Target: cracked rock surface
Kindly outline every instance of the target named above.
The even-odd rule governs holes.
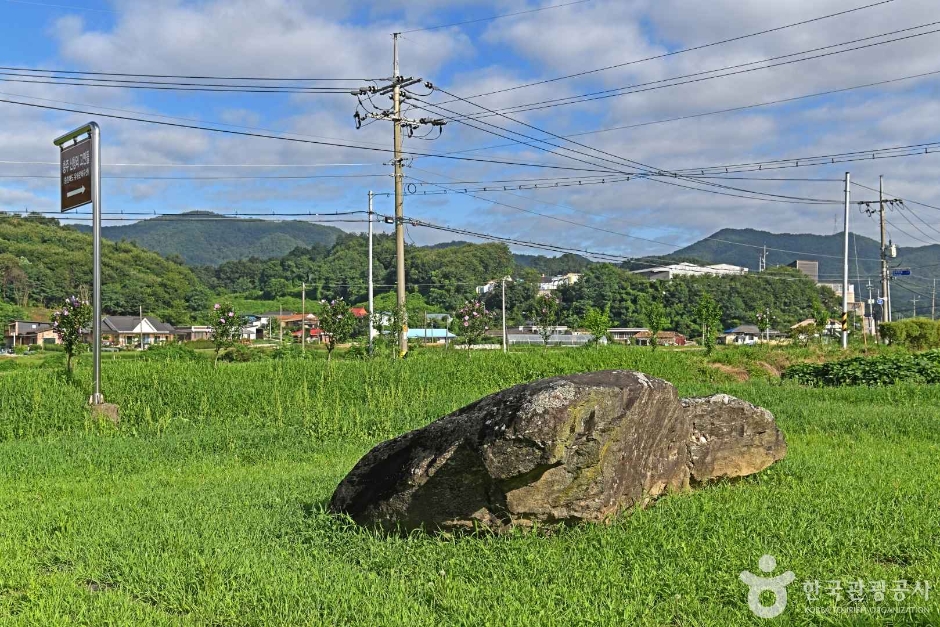
[[[603,522],[633,506],[644,506],[666,491],[679,491],[713,479],[739,477],[758,472],[786,455],[786,443],[769,411],[725,394],[680,400],[672,384],[634,371],[612,370],[550,378],[515,386],[484,398],[421,428],[380,444],[364,456],[338,486],[330,502],[331,511],[348,514],[357,523],[393,531],[423,528],[429,531],[469,530],[481,526],[500,532],[514,525],[548,525],[560,522]]]

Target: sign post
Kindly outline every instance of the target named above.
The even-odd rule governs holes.
[[[60,148],[60,178],[61,211],[64,212],[91,203],[93,216],[93,367],[94,387],[89,403],[93,405],[100,405],[105,402],[100,388],[101,326],[101,236],[100,159],[100,128],[94,121],[82,126],[54,140],[54,145]]]

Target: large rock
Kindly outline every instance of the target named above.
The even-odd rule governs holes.
[[[335,491],[329,507],[335,512],[347,514],[358,523],[393,530],[458,530],[484,526],[499,531],[509,526],[607,520],[625,509],[643,505],[667,491],[687,489],[691,481],[702,482],[714,477],[736,477],[759,471],[785,455],[785,442],[770,412],[726,395],[680,400],[671,383],[631,371],[604,371],[539,380],[500,391],[422,428],[380,444],[362,458]]]

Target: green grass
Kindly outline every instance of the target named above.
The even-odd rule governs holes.
[[[322,359],[225,364],[214,370],[208,362],[104,361],[104,392],[123,411],[120,427],[101,426],[86,412],[88,361],[82,361],[73,383],[48,368],[0,375],[0,625],[664,625],[940,624],[940,590],[928,600],[869,602],[869,607],[919,606],[932,613],[889,617],[818,617],[809,615],[801,582],[815,579],[926,580],[940,586],[940,387],[903,385],[881,388],[810,389],[766,379],[740,383],[710,366],[696,353],[615,348],[472,354],[423,350],[403,362],[338,360],[329,369]],[[363,453],[379,441],[428,422],[482,396],[512,384],[555,374],[605,368],[639,369],[675,382],[683,395],[724,391],[769,407],[788,436],[788,457],[757,476],[665,498],[606,527],[584,526],[543,534],[449,538],[379,536],[327,515],[323,509],[337,483]],[[797,575],[784,616],[763,622],[749,614],[740,571],[758,572],[757,561],[766,552]]]

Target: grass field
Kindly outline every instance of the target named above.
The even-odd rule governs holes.
[[[940,591],[894,601],[894,580],[925,581],[940,587],[940,387],[902,385],[880,388],[804,389],[767,376],[743,382],[708,365],[699,353],[608,348],[473,354],[420,350],[403,362],[338,360],[329,369],[322,358],[235,364],[104,360],[104,392],[123,412],[119,427],[95,423],[86,410],[88,366],[82,361],[74,384],[50,367],[0,373],[0,625],[711,625],[940,625]],[[788,437],[788,458],[755,477],[667,497],[606,527],[589,526],[500,537],[381,537],[325,514],[324,507],[337,483],[363,453],[379,441],[421,425],[505,386],[550,375],[605,368],[633,368],[674,381],[683,396],[724,391],[770,408]],[[784,615],[769,621],[750,613],[740,571],[759,572],[757,561],[766,552],[796,575]],[[825,595],[826,580],[887,581],[888,599],[861,603],[873,611],[912,607],[913,613],[876,615],[814,614],[853,607]],[[808,602],[802,583],[817,580],[824,584],[821,599]]]

